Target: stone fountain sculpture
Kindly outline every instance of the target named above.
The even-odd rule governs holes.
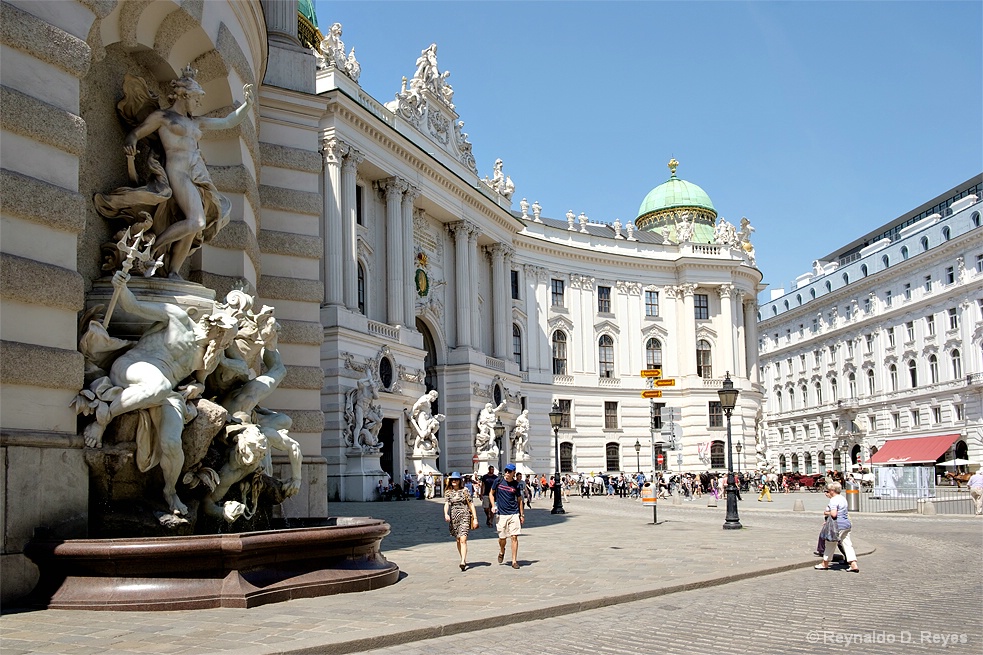
[[[213,186],[197,143],[203,129],[228,129],[245,119],[253,103],[251,86],[244,87],[245,103],[223,119],[193,116],[203,92],[189,68],[171,83],[170,107],[162,108],[145,80],[127,75],[117,112],[129,130],[124,142],[127,172],[133,185],[94,196],[95,209],[118,228],[113,241],[103,246],[103,270],[113,271],[111,278],[94,281],[80,325],[79,349],[85,360],[85,383],[72,404],[85,423],[83,430],[90,479],[89,539],[62,540],[38,534],[24,551],[40,568],[40,580],[29,603],[68,609],[186,609],[223,606],[246,607],[293,598],[374,588],[395,582],[399,570],[381,555],[380,544],[390,527],[374,519],[318,519],[315,525],[283,530],[273,508],[301,488],[302,451],[289,435],[290,417],[262,406],[288,373],[278,351],[279,325],[270,306],[257,307],[252,295],[235,289],[218,303],[213,290],[182,279],[181,271],[191,252],[209,240],[228,222],[231,205]],[[357,438],[367,449],[378,443],[378,429],[365,425],[374,415],[370,404]],[[289,465],[286,480],[273,477],[271,451],[285,452]]]

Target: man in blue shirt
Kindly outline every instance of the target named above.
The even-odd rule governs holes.
[[[497,527],[499,538],[499,549],[498,562],[503,564],[507,540],[511,540],[511,556],[513,569],[520,568],[517,561],[518,543],[518,538],[524,518],[519,485],[515,479],[516,465],[509,462],[504,468],[504,477],[496,480],[492,485],[490,490],[491,510],[498,513]]]

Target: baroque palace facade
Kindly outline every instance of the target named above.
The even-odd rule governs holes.
[[[433,460],[439,471],[472,470],[478,412],[492,403],[505,432],[493,463],[503,464],[515,455],[512,431],[524,410],[530,420],[526,467],[540,473],[554,470],[554,441],[547,414],[556,402],[565,415],[558,436],[563,471],[647,471],[662,453],[662,468],[697,470],[724,467],[725,422],[716,395],[727,372],[741,393],[733,417],[734,440],[753,452],[764,389],[758,382],[756,296],[762,288],[747,221],[736,227],[719,218],[707,194],[679,177],[673,160],[669,179],[645,196],[635,222],[598,223],[571,212],[552,219],[521,186],[507,176],[499,160],[483,178],[453,103],[453,90],[425,42],[393,101],[383,104],[358,85],[359,63],[341,42],[340,27],[321,34],[309,3],[292,0],[12,1],[2,3],[2,211],[0,308],[3,598],[27,592],[37,573],[22,551],[36,528],[71,536],[85,535],[89,498],[87,451],[71,403],[84,384],[78,324],[96,282],[107,276],[100,247],[114,235],[93,206],[93,196],[127,183],[124,137],[116,106],[128,75],[143,78],[165,106],[170,83],[189,65],[204,93],[198,115],[224,116],[244,102],[243,84],[255,85],[256,102],[239,126],[203,133],[199,144],[215,186],[231,203],[231,222],[192,256],[182,273],[222,296],[239,287],[275,309],[286,377],[265,404],[289,415],[304,458],[302,491],[282,505],[287,517],[327,517],[329,500],[366,500],[385,472],[397,480],[415,464],[409,412],[426,392],[436,390],[433,415],[443,414]],[[376,422],[369,444],[352,435],[352,397],[367,388]],[[683,436],[672,452],[658,433],[660,405],[679,409]],[[655,368],[674,383],[654,402],[640,396],[652,383],[639,372]]]
[[[932,465],[937,461],[967,460],[978,466],[983,457],[983,231],[981,225],[983,178],[978,175],[813,263],[813,271],[797,278],[791,291],[773,290],[771,300],[759,308],[761,377],[766,391],[763,435],[770,462],[780,471],[811,473],[894,464]]]

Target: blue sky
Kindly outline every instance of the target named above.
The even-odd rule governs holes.
[[[983,3],[977,2],[404,2],[315,0],[320,28],[342,22],[346,47],[356,47],[363,89],[383,103],[394,98],[403,76],[412,77],[419,52],[435,41],[440,71],[449,70],[456,105],[470,137],[481,175],[490,175],[496,157],[516,184],[514,209],[522,197],[541,202],[544,216],[561,218],[569,208],[596,221],[633,220],[647,191],[669,178],[666,164],[672,155],[680,162],[678,176],[699,185],[709,194],[719,214],[736,224],[743,215],[752,221],[758,265],[769,288],[785,287],[816,259],[983,171]]]

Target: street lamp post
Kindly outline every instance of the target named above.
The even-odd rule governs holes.
[[[634,447],[636,454],[636,469],[637,473],[640,473],[640,454],[641,446],[640,442],[637,438]]]
[[[741,455],[743,448],[742,444],[740,441],[735,444],[735,449],[737,453],[737,469],[739,475],[741,471]]]
[[[740,522],[737,505],[737,489],[735,484],[731,435],[731,417],[739,393],[730,377],[727,371],[722,388],[718,390],[718,394],[721,406],[726,416],[727,422],[726,430],[727,440],[727,461],[728,465],[726,517],[723,529],[739,529],[743,527]]]
[[[560,474],[560,453],[558,435],[563,416],[558,403],[554,403],[553,407],[549,415],[550,423],[554,433],[555,459],[555,470],[553,490],[554,496],[551,514],[565,514],[562,501],[562,486]]]
[[[500,418],[498,418],[493,428],[494,434],[495,434],[496,446],[499,448],[499,452],[501,452],[502,446],[502,442],[504,434],[505,428]],[[503,468],[500,461],[499,463],[499,469]]]

